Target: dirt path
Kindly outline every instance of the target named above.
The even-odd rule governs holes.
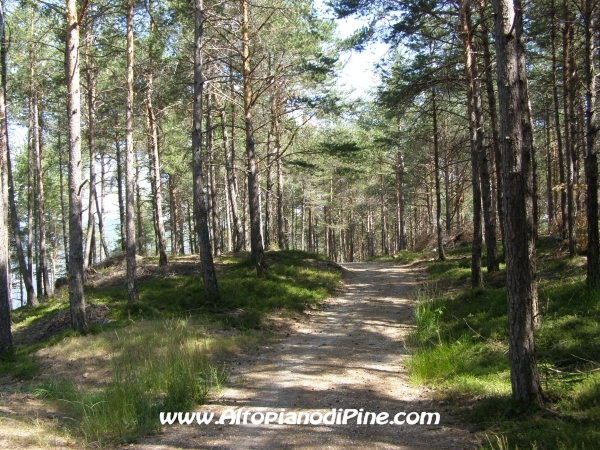
[[[389,412],[392,419],[397,412],[440,412],[440,425],[358,425],[353,418],[345,425],[181,425],[165,426],[163,433],[128,448],[147,449],[203,448],[223,449],[344,448],[457,449],[474,448],[477,442],[475,436],[456,425],[447,407],[431,400],[428,390],[409,386],[404,367],[406,352],[404,341],[412,326],[413,290],[421,274],[417,269],[376,263],[353,263],[343,265],[347,271],[344,287],[337,296],[327,301],[320,310],[311,314],[308,321],[296,324],[288,336],[272,347],[261,348],[256,355],[237,362],[231,373],[227,388],[199,411],[214,411],[216,420],[226,409],[259,411],[290,412],[330,413],[332,408],[355,409],[364,408],[364,412]]]

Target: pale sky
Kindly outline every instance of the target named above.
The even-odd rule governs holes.
[[[345,52],[341,55],[341,61],[345,64],[339,78],[340,87],[352,91],[351,98],[369,98],[369,93],[379,82],[379,78],[375,71],[375,66],[383,57],[389,47],[387,44],[379,43],[370,43],[364,51],[360,52],[353,51]],[[338,37],[345,38],[349,36],[354,32],[366,24],[365,22],[355,18],[348,18],[344,19],[336,19],[338,30]],[[324,4],[322,0],[315,0],[315,8],[327,17],[332,17],[332,14]]]

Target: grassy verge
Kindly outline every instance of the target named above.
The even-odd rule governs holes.
[[[134,305],[128,305],[123,287],[86,288],[86,303],[107,308],[106,323],[91,327],[91,332],[84,336],[65,331],[47,340],[20,348],[3,367],[3,374],[32,378],[36,373],[34,350],[51,351],[56,365],[88,365],[93,368],[82,383],[66,377],[35,376],[23,389],[36,395],[45,402],[52,402],[60,411],[59,426],[86,445],[100,446],[134,441],[135,437],[159,430],[158,411],[187,411],[203,401],[210,389],[219,389],[227,375],[221,362],[227,355],[249,346],[254,346],[269,334],[264,318],[274,311],[290,314],[308,307],[314,307],[337,287],[341,278],[341,271],[322,257],[301,252],[272,252],[267,254],[269,275],[258,280],[253,265],[244,257],[223,257],[217,261],[221,297],[218,302],[208,303],[204,300],[201,276],[177,276],[139,282],[140,302]],[[67,306],[65,294],[30,311],[16,311],[16,330],[26,331],[54,316]]]
[[[413,382],[436,386],[440,398],[455,403],[465,419],[472,424],[474,430],[486,432],[485,448],[554,449],[596,449],[600,438],[600,294],[585,289],[583,259],[560,259],[543,252],[539,260],[539,295],[543,322],[536,332],[536,347],[539,371],[546,404],[544,409],[524,410],[512,402],[508,358],[507,303],[505,289],[500,287],[505,276],[504,272],[487,275],[488,289],[469,288],[470,260],[462,258],[428,264],[431,280],[421,289],[416,310],[417,328],[411,337],[414,355],[408,364]]]

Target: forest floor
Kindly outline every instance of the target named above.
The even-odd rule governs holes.
[[[364,412],[389,412],[391,419],[398,412],[439,412],[441,417],[439,425],[357,425],[355,419],[348,420],[348,425],[218,425],[164,425],[161,434],[145,438],[125,448],[161,450],[183,448],[209,448],[218,449],[245,448],[268,449],[293,448],[319,448],[342,449],[348,448],[455,449],[475,448],[479,439],[456,420],[447,402],[435,401],[431,389],[409,385],[405,364],[408,357],[405,345],[408,333],[414,328],[414,289],[426,276],[421,266],[369,262],[345,264],[344,286],[334,297],[322,303],[320,308],[307,314],[303,320],[290,321],[280,340],[257,349],[251,354],[243,354],[228,362],[229,379],[224,389],[211,397],[197,411],[215,413],[215,420],[228,409],[257,412],[315,412],[328,413],[332,408],[355,409],[364,408]]]

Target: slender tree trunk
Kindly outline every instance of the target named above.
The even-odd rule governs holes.
[[[473,203],[474,229],[472,271],[472,283],[475,288],[483,285],[483,277],[481,273],[481,202],[483,199],[483,213],[487,251],[487,268],[488,272],[499,270],[499,266],[496,243],[495,219],[492,214],[490,180],[487,162],[487,155],[484,145],[484,124],[481,95],[481,89],[476,57],[477,51],[474,44],[470,0],[463,0],[460,8],[461,24],[461,33],[463,41],[465,56],[465,69],[467,85],[467,99],[471,139],[471,153],[473,180]]]
[[[134,191],[135,187],[134,172],[133,124],[133,112],[134,92],[133,88],[134,74],[134,58],[133,15],[133,0],[128,0],[126,17],[127,27],[127,88],[126,111],[126,147],[125,170],[125,186],[126,246],[127,284],[128,298],[129,302],[137,302],[139,298],[136,273],[136,241],[134,209]]]
[[[571,21],[568,0],[563,0],[564,27],[563,36],[563,87],[564,103],[565,135],[565,156],[566,162],[567,216],[566,220],[567,228],[567,234],[569,245],[569,256],[573,258],[576,254],[576,247],[574,221],[575,211],[573,185],[574,181],[573,166],[574,137],[572,133],[572,123],[574,119],[573,99],[571,98],[572,84],[574,80],[573,72],[575,69],[572,64],[570,54],[573,50],[570,45],[569,39],[572,32],[573,25]]]
[[[501,116],[502,154],[503,158],[506,247],[509,336],[509,357],[511,372],[512,398],[526,404],[534,403],[541,405],[543,401],[536,364],[534,336],[534,302],[537,297],[535,265],[535,242],[533,238],[533,225],[530,211],[531,203],[531,169],[532,143],[528,127],[531,122],[528,106],[527,83],[523,40],[522,7],[519,0],[492,0],[495,15],[498,86]]]
[[[241,23],[243,66],[242,71],[243,79],[244,101],[244,108],[246,139],[246,146],[248,178],[248,194],[251,230],[251,250],[252,258],[256,266],[258,276],[265,276],[267,269],[264,259],[264,252],[261,228],[260,197],[256,164],[255,141],[252,114],[252,109],[254,101],[252,92],[251,79],[252,72],[251,67],[249,43],[250,45],[249,28],[249,0],[240,0],[242,8],[242,19]]]
[[[88,119],[88,136],[89,158],[90,162],[89,171],[89,187],[88,210],[88,219],[84,260],[84,269],[88,269],[90,264],[95,221],[94,215],[95,201],[94,202],[96,180],[95,169],[95,157],[96,153],[95,144],[95,128],[96,118],[95,114],[96,106],[96,92],[95,63],[91,52],[90,43],[92,31],[88,23],[86,46],[86,72],[88,88],[87,93]]]
[[[9,141],[7,133],[8,123],[6,112],[6,104],[5,93],[7,90],[7,73],[6,54],[7,50],[4,38],[4,19],[2,6],[0,3],[0,35],[1,43],[0,54],[2,81],[0,89],[0,152],[2,155],[6,154],[6,166],[8,185],[8,201],[10,208],[10,213],[11,225],[16,247],[20,272],[27,294],[27,307],[34,307],[39,304],[25,255],[21,238],[20,224],[17,212],[16,205],[14,181],[11,162]],[[62,188],[62,170],[61,172],[61,190]],[[60,134],[59,136],[59,149],[60,147]]]
[[[596,113],[596,91],[594,61],[594,32],[596,31],[595,4],[594,0],[585,0],[583,13],[584,25],[584,37],[585,41],[584,50],[585,105],[585,166],[588,234],[587,251],[587,285],[592,288],[597,288],[600,284],[600,264],[598,218],[598,162],[596,144],[596,139],[598,128]]]
[[[235,170],[235,163],[232,146],[233,144],[228,135],[225,108],[219,105],[217,97],[215,95],[213,98],[216,105],[219,109],[222,135],[223,135],[223,144],[227,182],[227,188],[229,196],[229,206],[232,218],[234,251],[238,252],[242,250],[244,241],[243,236],[243,227],[238,208],[238,197],[237,180]]]
[[[0,89],[0,200],[0,356],[11,351],[13,347],[11,324],[11,297],[9,268],[10,264],[7,197],[8,191],[7,179],[9,151],[7,128],[7,116],[5,96],[6,82],[6,57],[5,26],[3,6],[0,2],[0,28],[2,76],[2,83]]]
[[[496,95],[494,91],[490,45],[489,41],[487,23],[485,19],[485,11],[484,4],[482,1],[481,13],[484,18],[481,22],[482,26],[482,43],[485,69],[486,92],[490,117],[490,122],[492,134],[492,138],[491,142],[493,151],[496,183],[496,208],[497,210],[502,243],[504,244],[505,240],[505,236],[503,219],[504,215],[503,196],[502,154],[501,150],[496,99]]]
[[[552,224],[555,218],[554,207],[553,184],[553,175],[552,171],[553,167],[552,160],[550,129],[550,113],[547,105],[545,111],[545,132],[546,141],[545,143],[546,153],[545,157],[546,161],[546,181],[548,228],[549,232],[552,228]]]
[[[39,245],[39,262],[38,271],[40,271],[42,276],[43,290],[44,295],[48,296],[52,296],[52,288],[50,284],[48,271],[45,216],[45,199],[43,183],[44,173],[43,167],[42,144],[42,130],[40,125],[39,100],[37,91],[34,91],[34,149],[35,167],[37,187],[37,206]]]
[[[554,118],[558,155],[559,171],[560,193],[561,220],[560,233],[564,239],[567,235],[567,195],[565,187],[564,149],[563,144],[559,110],[557,73],[556,40],[555,0],[551,0],[551,26],[550,33],[551,37],[552,59],[552,79],[553,101]]]
[[[157,235],[157,244],[159,256],[159,267],[167,266],[168,262],[166,248],[166,236],[163,219],[162,210],[162,199],[160,173],[160,163],[159,150],[158,129],[152,103],[153,81],[152,70],[148,75],[148,86],[146,92],[146,107],[148,131],[148,149],[150,164],[150,174],[152,201],[155,219]]]
[[[69,145],[69,274],[69,294],[72,325],[75,330],[83,331],[87,328],[83,287],[83,236],[81,218],[82,211],[81,188],[81,124],[79,46],[79,19],[77,13],[76,0],[66,0],[66,22],[67,28],[66,51],[67,109]],[[83,11],[79,14],[83,16]]]
[[[193,159],[193,187],[196,221],[196,234],[200,251],[201,270],[207,301],[215,300],[219,295],[216,275],[211,250],[206,207],[202,166],[202,128],[204,77],[202,65],[202,50],[204,17],[203,0],[195,0],[195,36],[194,59],[194,86],[192,143]]]
[[[119,135],[118,113],[115,113],[115,142],[117,177],[117,189],[119,210],[121,246],[121,251],[126,252],[126,236],[125,213],[125,201],[123,193],[123,173],[121,142]]]
[[[96,189],[94,189],[94,196],[96,204],[96,209],[98,212],[98,221],[101,244],[104,251],[105,257],[110,257],[110,252],[105,238],[104,219],[104,209],[105,187],[105,170],[104,153],[101,153],[100,158],[101,156],[101,189],[100,200],[99,200]]]
[[[169,173],[169,198],[170,220],[170,225],[171,255],[177,255],[177,243],[178,221],[178,217],[177,206],[175,195],[175,185],[173,175]]]
[[[443,246],[443,239],[441,219],[441,196],[440,185],[439,162],[439,139],[438,132],[437,113],[436,94],[435,89],[432,89],[431,97],[432,101],[433,123],[433,135],[434,157],[434,170],[435,186],[436,208],[436,222],[438,257],[441,260],[445,260],[446,258]]]
[[[289,244],[286,231],[284,211],[284,189],[283,166],[283,156],[281,150],[279,129],[277,127],[275,136],[275,140],[277,160],[277,218],[278,240],[280,249],[285,250],[289,250]],[[292,227],[292,237],[293,235],[293,225]]]
[[[206,151],[208,162],[209,188],[209,195],[211,219],[212,237],[212,245],[213,255],[217,256],[221,254],[220,241],[220,223],[218,213],[217,188],[214,152],[214,127],[212,113],[212,97],[209,93],[206,97],[206,109],[207,113],[206,118],[206,124],[207,128],[206,133],[207,138],[206,147]]]

